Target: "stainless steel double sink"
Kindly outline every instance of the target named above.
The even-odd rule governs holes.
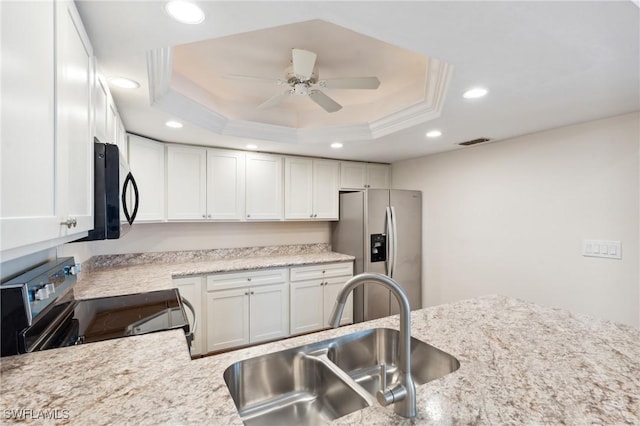
[[[374,405],[376,392],[397,381],[399,351],[397,330],[378,328],[363,331],[234,363],[224,373],[224,379],[240,415],[245,425],[314,425],[327,422],[355,411]],[[460,365],[456,358],[422,341],[411,338],[411,370],[416,386],[437,379],[458,369]]]

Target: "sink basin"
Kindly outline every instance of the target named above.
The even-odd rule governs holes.
[[[367,330],[333,339],[328,354],[328,358],[371,394],[375,395],[377,391],[381,389],[381,385],[394,383],[398,380],[399,348],[398,343],[399,331],[392,329],[379,328]],[[417,386],[442,377],[458,369],[460,365],[458,360],[453,356],[417,339],[411,338],[411,373]]]
[[[379,389],[396,382],[398,375],[399,348],[398,343],[399,331],[381,328],[367,330],[234,363],[224,371],[224,380],[242,419],[246,426],[279,424],[312,425],[328,422],[342,416],[375,404],[375,394]],[[416,386],[441,377],[458,369],[460,364],[454,357],[413,337],[411,343],[411,370]]]
[[[372,401],[367,400],[366,395],[362,396],[347,384],[343,373],[329,366],[319,357],[311,355],[313,348],[306,347],[292,349],[253,358],[235,363],[225,370],[224,379],[240,415],[245,425],[314,425],[327,422],[371,405]]]

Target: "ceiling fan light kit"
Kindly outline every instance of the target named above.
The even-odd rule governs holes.
[[[285,80],[251,76],[237,75],[227,75],[226,78],[258,82],[268,82],[278,85],[286,84],[291,87],[287,90],[277,94],[258,105],[258,109],[264,109],[274,107],[290,95],[300,95],[307,96],[328,113],[336,112],[342,109],[341,105],[329,96],[319,89],[339,89],[374,90],[379,87],[381,81],[376,77],[337,78],[319,80],[316,64],[318,56],[313,52],[304,49],[294,48],[291,53],[292,58],[291,64],[285,71]]]

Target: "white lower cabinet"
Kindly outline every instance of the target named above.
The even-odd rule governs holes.
[[[286,337],[289,333],[289,287],[287,277],[288,269],[274,269],[270,270],[211,275],[207,277],[207,351],[212,352],[238,346]]]
[[[337,264],[317,265],[291,268],[290,273],[291,288],[290,307],[291,312],[290,325],[290,331],[291,335],[315,331],[329,327],[329,317],[338,293],[346,281],[352,277],[352,263],[335,263]],[[347,300],[340,325],[353,323],[353,307],[352,294]]]
[[[180,291],[181,296],[193,305],[198,319],[198,324],[191,350],[193,356],[287,337],[292,334],[299,334],[327,328],[330,314],[338,293],[346,281],[352,276],[353,268],[352,261],[331,264],[234,272],[179,278],[174,279],[174,284]],[[353,303],[350,294],[340,325],[353,323]],[[193,325],[193,319],[188,311],[189,322]]]
[[[194,339],[191,345],[191,355],[193,356],[202,354],[204,348],[203,335],[204,337],[203,327],[205,324],[205,320],[203,316],[202,291],[202,285],[203,277],[199,276],[177,278],[172,281],[179,290],[181,297],[187,300],[193,306],[197,320],[197,327],[194,335]],[[194,324],[194,319],[192,314],[189,309],[186,309],[187,315],[189,322],[191,328]]]
[[[207,351],[212,352],[232,347],[245,345],[249,343],[249,298],[248,289],[242,288],[241,289],[225,290],[220,290],[212,292],[207,292]]]

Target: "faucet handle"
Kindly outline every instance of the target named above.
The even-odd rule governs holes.
[[[379,403],[383,406],[387,406],[394,403],[398,402],[404,399],[407,395],[407,391],[405,387],[401,384],[397,384],[391,388],[387,388],[379,390],[376,394],[376,397]]]

